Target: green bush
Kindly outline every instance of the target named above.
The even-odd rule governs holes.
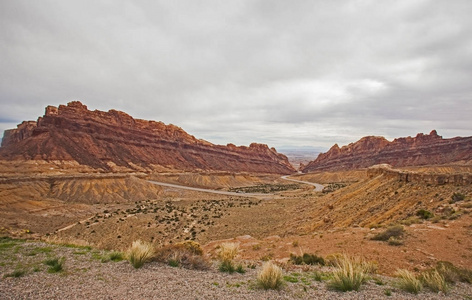
[[[63,269],[63,267],[65,259],[63,258],[52,258],[44,261],[44,265],[45,264],[49,266],[48,271],[48,273],[54,273],[61,272]]]
[[[417,211],[416,215],[422,219],[429,219],[435,216],[434,215],[434,214],[429,211],[422,209],[421,209]]]
[[[299,256],[292,254],[290,254],[290,260],[293,264],[298,265],[306,264],[307,265],[313,265],[317,264],[321,265],[325,265],[325,261],[323,257],[312,254],[305,253],[301,256]]]

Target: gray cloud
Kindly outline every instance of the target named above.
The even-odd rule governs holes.
[[[42,114],[45,106],[63,104],[72,100],[80,100],[91,109],[119,109],[139,118],[158,120],[178,125],[197,137],[221,144],[232,143],[246,145],[254,141],[267,143],[271,146],[312,146],[329,148],[333,143],[346,144],[366,135],[383,135],[389,138],[412,135],[434,129],[446,137],[472,135],[469,121],[472,110],[472,20],[469,16],[472,6],[471,1],[397,1],[390,3],[364,0],[354,1],[95,1],[19,1],[0,1],[0,95],[0,130],[10,128],[12,123],[35,118]]]

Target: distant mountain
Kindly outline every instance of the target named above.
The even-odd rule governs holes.
[[[397,138],[391,142],[382,137],[370,136],[364,137],[357,141],[341,148],[336,144],[330,148],[328,152],[319,154],[316,160],[312,161],[302,168],[302,172],[309,172],[325,170],[345,170],[369,167],[373,165],[385,163],[389,164],[395,167],[410,166],[443,164],[455,162],[468,162],[472,161],[472,137],[459,137],[448,139],[443,139],[434,129],[429,135],[420,133],[415,137]]]
[[[215,170],[224,171],[289,174],[295,171],[288,161],[287,157],[266,145],[253,143],[248,147],[230,144],[226,146],[216,145],[206,141],[197,139],[179,127],[158,122],[135,119],[123,112],[114,110],[104,111],[90,111],[81,102],[75,101],[58,107],[48,106],[44,116],[35,121],[25,121],[15,129],[5,131],[0,150],[0,159],[19,160],[73,161],[104,171],[113,171],[121,169],[147,171],[165,168],[181,170]]]

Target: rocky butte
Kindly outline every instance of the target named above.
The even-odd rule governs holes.
[[[391,142],[382,137],[371,136],[363,137],[358,141],[340,148],[336,143],[328,152],[319,154],[316,160],[312,161],[302,168],[302,172],[311,172],[325,170],[343,170],[364,168],[379,164],[389,164],[394,167],[446,164],[456,162],[468,162],[472,161],[472,137],[457,137],[449,139],[443,139],[434,129],[429,135],[420,133],[415,137],[397,138]]]
[[[290,174],[295,171],[288,161],[287,157],[266,145],[253,143],[248,147],[229,144],[224,146],[197,139],[179,127],[158,122],[135,119],[123,112],[114,110],[104,111],[91,111],[77,100],[58,107],[48,106],[43,117],[39,117],[37,121],[26,121],[18,125],[17,128],[5,131],[0,152],[0,159],[19,160],[74,161],[106,172],[125,169],[130,170],[151,171],[164,168],[183,170],[212,170],[221,171]]]

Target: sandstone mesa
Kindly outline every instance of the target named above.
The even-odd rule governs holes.
[[[129,170],[152,171],[159,167],[182,170],[201,170],[289,174],[295,171],[288,161],[287,157],[266,145],[254,143],[247,147],[230,144],[226,146],[216,145],[206,141],[197,139],[179,127],[158,122],[135,119],[124,112],[113,110],[106,112],[97,110],[91,111],[84,105],[76,100],[65,105],[46,107],[45,115],[36,121],[26,121],[18,125],[16,129],[6,130],[0,150],[0,158],[10,160],[76,161],[81,164],[103,171]]]

